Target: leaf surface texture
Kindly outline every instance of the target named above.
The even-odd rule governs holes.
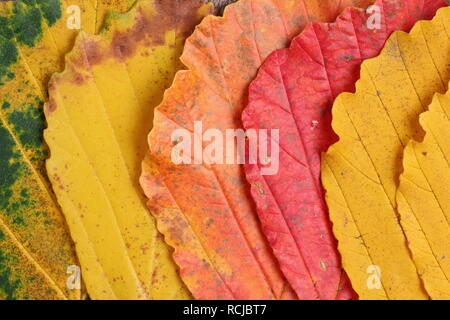
[[[93,299],[182,299],[191,297],[179,277],[169,249],[156,229],[154,221],[145,205],[144,195],[139,185],[141,163],[147,149],[146,137],[151,127],[153,107],[160,103],[164,89],[169,86],[176,71],[182,67],[179,59],[185,38],[212,8],[201,1],[145,0],[137,2],[136,7],[126,14],[113,14],[106,20],[106,28],[97,36],[82,32],[77,39],[74,49],[66,58],[66,70],[53,76],[50,85],[50,98],[44,109],[49,128],[45,131],[45,138],[50,148],[51,156],[47,163],[47,171],[75,242],[88,292]]]
[[[410,33],[396,32],[390,37],[380,55],[363,63],[361,70],[361,79],[356,83],[356,94],[344,93],[337,98],[333,107],[333,128],[339,137],[339,142],[333,145],[323,157],[322,170],[322,181],[326,191],[326,198],[344,267],[350,278],[353,286],[362,299],[428,299],[408,248],[404,232],[399,223],[396,199],[396,192],[402,167],[403,148],[412,139],[419,141],[424,136],[418,120],[420,114],[427,109],[435,92],[445,92],[450,78],[450,43],[449,38],[450,8],[442,8],[432,21],[422,21],[416,24]],[[380,271],[373,274],[373,270]]]
[[[379,0],[374,3],[378,11],[353,8],[346,9],[337,19],[335,23],[326,24],[314,22],[292,41],[290,48],[277,50],[267,58],[249,89],[249,103],[242,116],[244,128],[251,129],[278,128],[280,133],[280,165],[277,175],[261,175],[261,163],[245,165],[246,178],[252,187],[252,194],[262,226],[286,277],[301,298],[312,299],[350,299],[354,294],[347,277],[342,270],[336,242],[333,235],[320,179],[321,154],[338,140],[331,127],[331,107],[336,96],[343,92],[352,92],[359,77],[361,62],[379,54],[389,36],[396,30],[409,31],[417,20],[432,18],[440,7],[447,6],[445,1],[422,1]],[[372,26],[374,17],[379,20],[379,26]]]
[[[448,187],[450,183],[450,168],[449,164],[450,154],[450,92],[444,95],[437,94],[429,107],[429,111],[420,116],[420,122],[426,133],[423,142],[411,141],[404,150],[403,165],[404,171],[400,178],[400,184],[397,195],[398,210],[400,214],[400,221],[405,233],[420,275],[431,298],[450,300],[450,265],[449,261],[450,247],[449,241],[450,237],[450,198],[448,194]]]
[[[46,175],[44,164],[48,151],[43,141],[42,133],[45,123],[42,106],[47,97],[46,90],[47,81],[52,73],[61,69],[64,55],[72,45],[78,30],[67,28],[67,8],[72,5],[79,6],[81,13],[81,27],[90,32],[95,32],[107,9],[126,10],[132,1],[106,1],[56,0],[28,1],[18,0],[13,2],[0,2],[0,220],[0,299],[79,299],[81,295],[80,290],[68,290],[66,286],[67,268],[78,263],[66,224],[58,206]]]
[[[247,88],[263,61],[273,50],[285,47],[293,37],[301,31],[309,21],[333,21],[346,6],[353,5],[365,6],[372,1],[303,1],[243,0],[226,7],[223,18],[207,17],[187,41],[182,60],[189,70],[177,74],[171,88],[166,92],[164,101],[155,111],[154,127],[149,137],[150,155],[144,163],[141,183],[149,199],[149,205],[157,220],[159,229],[165,236],[166,241],[175,248],[174,258],[181,269],[181,276],[194,296],[199,299],[291,299],[297,297],[285,280],[261,230],[242,167],[237,164],[222,165],[210,164],[175,165],[171,160],[172,141],[171,136],[175,130],[183,128],[191,132],[191,142],[199,137],[193,134],[195,121],[202,121],[203,130],[218,129],[225,137],[225,130],[242,128],[240,117],[247,99]]]

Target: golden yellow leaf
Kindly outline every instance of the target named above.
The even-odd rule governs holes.
[[[81,33],[72,52],[66,57],[66,70],[52,78],[49,91],[50,99],[45,109],[48,126],[44,136],[51,150],[51,156],[47,163],[48,174],[67,220],[80,261],[86,286],[91,297],[95,299],[181,299],[191,297],[179,277],[169,249],[156,229],[155,223],[145,205],[145,200],[139,185],[140,166],[146,150],[146,137],[150,129],[154,106],[160,103],[165,88],[169,86],[175,74],[182,66],[178,59],[183,47],[185,38],[212,8],[201,1],[143,0],[129,13],[112,15],[106,22],[107,28],[98,36]]]
[[[436,299],[450,299],[450,198],[449,194],[450,178],[450,91],[445,95],[437,94],[429,108],[429,111],[421,115],[420,122],[427,133],[423,142],[411,141],[405,149],[403,163],[404,171],[400,178],[400,184],[397,195],[398,210],[400,214],[400,221],[405,233],[420,275],[424,281],[425,287],[431,298]]]
[[[418,275],[397,216],[395,196],[401,170],[403,149],[410,139],[419,140],[424,134],[418,122],[419,115],[427,108],[435,92],[445,92],[450,76],[450,8],[439,9],[438,15],[430,22],[420,21],[409,34],[398,32],[392,35],[379,57],[363,62],[361,76],[356,86],[356,94],[344,94],[338,97],[333,108],[333,127],[341,140],[331,147],[323,158],[322,179],[326,192],[326,197],[343,261],[343,265],[361,299],[428,299]]]
[[[43,142],[42,134],[45,124],[42,108],[43,103],[46,99],[46,84],[50,75],[61,68],[64,54],[72,45],[78,29],[68,29],[67,21],[73,12],[67,9],[71,6],[79,7],[81,27],[91,32],[95,31],[107,9],[125,10],[133,1],[43,0],[18,0],[13,2],[0,2],[0,207],[0,299],[80,299],[80,290],[68,290],[66,284],[68,267],[78,264],[70,236],[64,219],[57,204],[45,172],[45,161],[47,149]]]

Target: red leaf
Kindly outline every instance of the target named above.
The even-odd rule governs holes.
[[[283,272],[300,299],[334,299],[338,293],[337,299],[347,299],[352,297],[353,291],[346,276],[342,271],[335,238],[332,233],[320,179],[320,157],[337,139],[331,128],[331,106],[337,95],[345,91],[354,91],[354,85],[358,78],[362,61],[377,55],[391,33],[397,30],[408,31],[417,20],[432,18],[437,9],[446,5],[445,0],[378,0],[375,4],[380,8],[380,29],[369,30],[376,22],[376,11],[351,8],[345,10],[335,23],[330,24],[312,23],[293,41],[290,48],[278,50],[271,54],[262,66],[257,77],[252,83],[249,90],[249,103],[242,116],[244,127],[248,129],[280,128],[280,167],[276,175],[261,176],[261,164],[245,166],[246,176],[252,187],[252,195],[257,205],[257,211],[265,233],[280,263]]]
[[[304,27],[310,20],[333,21],[344,8],[350,5],[366,5],[373,0],[242,0],[226,7],[223,19],[210,16],[203,20],[186,43],[182,60],[189,70],[177,73],[172,87],[165,92],[164,102],[155,110],[154,126],[149,136],[150,157],[144,162],[141,183],[146,194],[149,198],[149,205],[160,230],[168,244],[174,247],[174,260],[180,267],[180,275],[196,299],[288,299],[297,298],[284,277],[261,229],[249,188],[245,179],[244,168],[239,164],[208,163],[194,159],[193,163],[175,164],[171,157],[174,148],[173,134],[180,130],[186,134],[180,140],[192,141],[201,147],[193,149],[192,155],[201,154],[207,147],[206,141],[201,141],[202,133],[196,130],[196,121],[200,121],[204,133],[211,128],[225,138],[227,129],[242,129],[241,114],[247,100],[247,88],[263,61],[273,50],[285,47]],[[237,151],[231,143],[226,150]]]

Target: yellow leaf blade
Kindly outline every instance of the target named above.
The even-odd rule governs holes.
[[[112,15],[106,23],[107,27],[98,37],[81,33],[73,50],[66,58],[66,68],[64,72],[53,76],[50,87],[50,100],[46,107],[47,128],[45,138],[51,150],[51,157],[47,162],[47,169],[56,194],[66,216],[81,264],[84,278],[89,293],[93,299],[183,299],[191,297],[179,277],[169,249],[156,229],[153,219],[145,206],[145,200],[139,185],[140,166],[146,150],[146,137],[151,127],[153,107],[161,101],[164,90],[169,86],[175,73],[182,66],[178,60],[185,38],[211,9],[200,1],[139,1],[129,14]]]
[[[80,290],[69,290],[66,285],[70,266],[78,264],[72,243],[63,217],[57,204],[45,172],[44,161],[47,154],[47,148],[43,143],[42,134],[45,124],[42,108],[43,101],[46,100],[46,84],[51,74],[60,68],[63,55],[72,45],[78,30],[67,28],[68,8],[76,5],[80,10],[81,27],[95,31],[95,15],[104,16],[106,9],[121,9],[131,1],[124,1],[117,8],[118,2],[100,0],[97,4],[103,3],[103,8],[95,8],[92,1],[74,0],[54,0],[28,1],[18,0],[13,2],[0,2],[0,55],[2,59],[0,67],[0,143],[1,147],[0,174],[0,299],[80,299]]]
[[[403,147],[411,138],[419,140],[423,133],[418,122],[418,117],[427,107],[435,92],[444,92],[450,77],[450,44],[448,31],[450,27],[450,8],[443,8],[431,22],[419,22],[409,34],[397,31],[388,41],[379,57],[366,61],[362,66],[361,80],[357,84],[356,94],[343,94],[336,100],[333,111],[333,128],[340,137],[340,141],[331,147],[324,157],[322,179],[324,186],[327,191],[326,197],[343,261],[343,265],[350,277],[354,288],[362,299],[424,299],[428,297],[424,290],[411,257],[402,228],[398,222],[395,197],[401,166]]]
[[[46,99],[46,85],[51,74],[61,68],[64,55],[73,44],[74,39],[79,30],[67,27],[67,21],[74,12],[68,12],[70,6],[79,8],[80,27],[95,33],[98,18],[102,18],[109,9],[122,10],[134,1],[118,1],[100,0],[95,2],[80,0],[54,0],[28,1],[19,0],[12,2],[0,2],[0,55],[2,59],[0,67],[0,137],[1,152],[0,173],[2,179],[0,185],[0,299],[80,299],[81,293],[79,289],[68,290],[66,282],[71,275],[70,268],[78,263],[66,224],[47,179],[44,165],[47,149],[43,142],[42,134],[45,124],[42,108],[43,103]]]
[[[448,187],[450,183],[450,143],[448,139],[450,135],[450,91],[445,95],[436,95],[428,111],[421,116],[421,123],[426,132],[423,142],[411,141],[405,149],[403,162],[404,170],[400,178],[400,184],[397,195],[397,199],[400,216],[400,221],[405,231],[412,254],[430,297],[434,299],[450,299],[450,242],[450,198],[448,194]]]

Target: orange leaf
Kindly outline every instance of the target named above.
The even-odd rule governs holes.
[[[197,299],[283,299],[296,298],[295,294],[285,280],[260,228],[256,213],[244,175],[242,166],[235,164],[222,165],[212,164],[175,165],[170,158],[173,146],[172,135],[176,129],[186,128],[192,141],[195,121],[202,121],[203,130],[214,128],[224,134],[226,129],[242,128],[240,117],[246,101],[247,88],[263,61],[272,51],[283,47],[312,20],[331,21],[348,5],[362,6],[374,1],[326,0],[295,1],[267,0],[242,0],[227,7],[223,18],[208,16],[187,41],[182,61],[191,70],[178,73],[171,89],[166,92],[164,101],[155,111],[154,127],[149,137],[150,155],[144,162],[141,183],[150,200],[149,205],[167,242],[175,248],[174,259],[181,268],[181,277]]]

